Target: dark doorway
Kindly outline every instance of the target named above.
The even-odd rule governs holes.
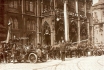
[[[43,32],[42,30],[43,34],[43,43],[46,45],[50,45],[51,43],[51,33],[49,24],[46,22],[44,22],[43,27]]]
[[[77,26],[75,22],[74,21],[70,23],[69,28],[69,37],[71,42],[77,42]]]
[[[87,33],[87,27],[86,23],[82,23],[81,25],[80,32],[81,40],[86,40],[88,38]]]
[[[60,21],[57,21],[55,25],[56,37],[56,42],[58,42],[62,40],[63,38],[64,40],[64,22],[62,20],[58,20]]]

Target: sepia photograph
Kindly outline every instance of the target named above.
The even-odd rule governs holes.
[[[0,70],[104,70],[104,0],[0,0]]]

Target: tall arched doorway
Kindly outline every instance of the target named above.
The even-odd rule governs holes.
[[[87,24],[84,22],[83,21],[81,25],[80,32],[81,40],[86,40],[88,38],[87,29]]]
[[[72,21],[69,26],[69,37],[71,42],[77,42],[77,24],[73,21]]]
[[[62,41],[64,38],[64,24],[63,20],[61,20],[57,21],[57,23],[55,25],[56,38],[56,42]]]
[[[52,44],[51,43],[51,32],[49,24],[45,21],[42,27],[42,37],[43,35],[42,39],[42,43],[48,45]]]

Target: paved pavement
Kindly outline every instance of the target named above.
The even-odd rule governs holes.
[[[75,58],[66,58],[66,60],[65,61],[57,60],[48,60],[47,62],[41,63],[34,63],[36,64],[32,63],[15,63],[17,64],[9,63],[1,63],[0,66],[0,70],[104,70],[104,56],[91,56],[87,57]]]

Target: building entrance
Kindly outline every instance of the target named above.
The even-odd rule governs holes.
[[[51,35],[50,31],[51,33],[50,28],[50,27],[48,23],[46,22],[44,22],[42,31],[43,33],[42,32],[43,36],[42,34],[43,38],[43,43],[46,45],[50,45],[51,43],[51,37],[50,39]]]
[[[77,26],[75,22],[74,21],[70,23],[72,24],[68,25],[70,26],[69,29],[69,37],[71,42],[77,42]]]
[[[80,32],[81,40],[84,40],[88,39],[87,28],[87,27],[86,23],[82,23],[81,25]]]
[[[57,21],[57,23],[55,25],[56,37],[56,41],[59,42],[60,41],[61,43],[63,39],[64,41],[64,22],[61,20]]]

